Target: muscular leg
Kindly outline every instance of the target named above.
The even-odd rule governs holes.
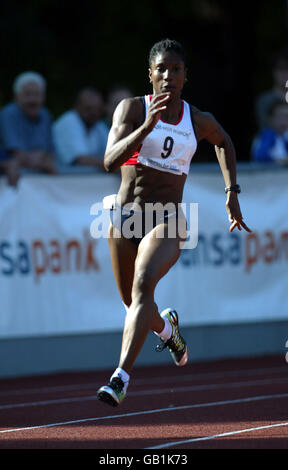
[[[137,253],[137,246],[129,240],[122,237],[118,238],[113,236],[113,231],[117,232],[117,228],[113,227],[111,223],[109,230],[108,240],[113,271],[117,286],[123,302],[128,308],[131,303],[131,295],[134,276],[134,266]]]
[[[109,243],[113,268],[116,280],[123,301],[128,307],[125,320],[120,358],[118,366],[112,375],[109,384],[100,388],[97,393],[97,398],[115,407],[122,402],[126,394],[132,368],[139,352],[143,345],[149,330],[153,330],[158,333],[167,335],[167,321],[160,317],[154,298],[154,291],[158,282],[168,271],[178,258],[180,254],[180,239],[168,238],[168,227],[165,223],[157,226],[147,235],[143,239],[137,248],[131,241],[119,238],[113,238],[113,231],[111,227]],[[156,234],[163,236],[157,238]]]
[[[148,234],[144,237],[139,246],[135,264],[134,276],[132,288],[132,302],[126,316],[124,328],[119,367],[123,369],[129,374],[150,330],[161,332],[164,327],[164,321],[159,315],[157,306],[154,300],[154,292],[157,284],[161,278],[165,275],[178,259],[180,254],[179,242],[179,238],[167,238],[168,228],[166,224],[161,224],[156,227]],[[156,234],[162,235],[162,238],[156,238]]]

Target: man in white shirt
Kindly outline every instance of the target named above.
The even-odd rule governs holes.
[[[56,120],[53,126],[53,133],[54,141],[58,162],[63,165],[75,165],[90,166],[99,171],[104,170],[103,161],[109,130],[108,126],[102,119],[104,108],[104,103],[101,93],[93,89],[87,88],[80,91],[76,99],[75,108],[66,112]]]

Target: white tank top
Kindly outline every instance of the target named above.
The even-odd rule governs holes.
[[[186,101],[182,100],[182,109],[180,118],[178,122],[174,124],[170,124],[165,122],[160,119],[153,129],[143,141],[138,156],[137,161],[142,164],[162,171],[180,175],[183,173],[188,174],[191,160],[195,153],[197,148],[197,142],[191,118],[190,106]],[[151,95],[145,95],[145,108],[146,116],[150,103]]]

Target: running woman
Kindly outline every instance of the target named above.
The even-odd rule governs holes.
[[[169,223],[182,218],[179,208],[191,160],[196,150],[198,142],[204,139],[214,145],[218,161],[223,175],[227,197],[226,204],[231,233],[236,228],[250,231],[243,221],[238,200],[240,188],[236,180],[236,160],[234,146],[229,136],[211,114],[199,110],[180,98],[187,74],[184,49],[177,41],[166,39],[155,44],[149,53],[149,78],[154,90],[152,95],[125,99],[116,107],[108,139],[104,162],[105,170],[112,172],[121,168],[121,185],[111,212],[111,221],[108,240],[114,276],[123,302],[126,308],[126,314],[119,363],[108,384],[101,387],[97,393],[98,399],[113,406],[119,405],[126,395],[132,368],[150,330],[154,331],[159,337],[159,351],[167,346],[176,365],[184,366],[188,359],[187,345],[180,333],[177,313],[169,308],[160,314],[154,299],[154,292],[158,282],[178,260],[181,250],[181,241],[186,238],[181,229],[173,237],[169,236]],[[147,207],[155,203],[176,208],[164,212],[159,219],[152,210],[152,223],[147,231],[145,223],[140,224],[141,232],[129,237],[123,228],[132,221],[143,222],[148,213]]]

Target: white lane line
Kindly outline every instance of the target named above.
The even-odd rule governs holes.
[[[284,372],[288,374],[288,365],[282,367],[255,369],[248,369],[219,372],[203,373],[192,372],[189,374],[178,376],[152,377],[140,379],[140,378],[134,380],[134,385],[143,385],[159,383],[165,383],[173,381],[191,381],[233,377],[235,376],[239,377],[243,375],[246,376],[253,376],[265,374],[276,374]],[[36,388],[21,389],[13,390],[0,390],[0,396],[12,396],[32,394],[60,392],[63,391],[75,391],[95,388],[96,380],[94,382],[83,384],[74,384]],[[2,379],[0,385],[3,381]]]
[[[176,441],[168,443],[155,446],[148,447],[144,449],[162,449],[174,446],[180,446],[178,445],[188,444],[201,441],[205,441],[239,434],[243,433],[247,433],[255,431],[259,431],[261,430],[274,428],[288,426],[288,422],[283,422],[277,424],[260,426],[256,427],[238,430],[207,436],[196,438],[188,439],[180,441]]]
[[[82,397],[75,397],[58,399],[42,401],[38,401],[22,403],[10,404],[4,405],[0,405],[0,411],[4,410],[20,408],[32,407],[39,406],[43,406],[59,404],[67,404],[81,402],[92,400],[97,400],[96,396],[84,396]]]
[[[170,388],[141,391],[136,391],[130,394],[134,396],[150,395],[177,392],[177,393],[186,392],[201,391],[220,390],[238,388],[257,386],[270,385],[274,385],[288,382],[288,376],[287,378],[271,379],[260,380],[250,381],[232,382],[216,384],[197,385],[181,387],[175,387],[171,386]]]
[[[177,376],[155,377],[147,379],[136,379],[135,382],[138,385],[143,385],[147,383],[155,383],[168,382],[172,381],[203,380],[221,378],[236,377],[238,378],[242,376],[253,376],[265,374],[269,374],[288,373],[288,364],[280,367],[269,368],[249,369],[241,369],[219,372],[198,373],[192,371],[188,374]]]
[[[269,379],[252,381],[234,382],[230,382],[222,384],[218,384],[198,385],[182,387],[173,387],[157,389],[130,392],[129,397],[158,395],[163,394],[206,391],[231,389],[257,386],[274,385],[288,382],[288,378],[280,378],[271,380]],[[86,396],[54,399],[11,404],[0,405],[0,411],[4,410],[29,407],[42,406],[61,404],[67,404],[92,400],[96,400],[97,399],[95,395]]]
[[[192,409],[213,407],[220,406],[233,405],[243,403],[249,403],[257,401],[286,398],[288,397],[288,393],[283,394],[267,395],[253,397],[249,397],[238,399],[203,403],[191,405],[186,405],[149,410],[105,416],[100,417],[86,418],[53,423],[19,428],[15,428],[0,430],[0,434],[37,430],[39,429],[63,426],[92,422],[115,419],[159,413]]]

